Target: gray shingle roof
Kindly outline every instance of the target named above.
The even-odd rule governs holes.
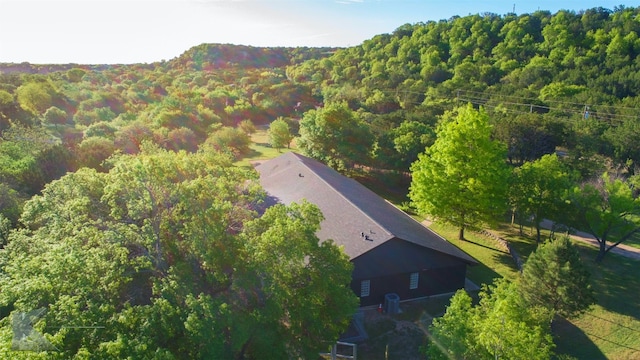
[[[320,208],[325,218],[317,235],[321,240],[332,239],[338,244],[343,246],[346,254],[353,259],[394,238],[398,238],[446,254],[456,257],[470,264],[476,264],[475,260],[467,254],[415,220],[358,182],[343,175],[313,159],[291,152],[258,165],[256,169],[260,175],[260,182],[272,200],[286,204],[299,202],[303,199],[315,204]]]

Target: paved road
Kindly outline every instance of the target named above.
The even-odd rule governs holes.
[[[637,260],[640,260],[640,249],[629,246],[622,243],[617,246],[609,251],[609,252]],[[592,244],[596,247],[599,247],[599,244],[595,238],[591,234],[584,232],[576,231],[576,233],[571,235],[571,238],[580,241]],[[553,223],[549,220],[544,220],[541,224],[542,227],[546,229],[550,229]],[[609,241],[607,247],[610,243]]]

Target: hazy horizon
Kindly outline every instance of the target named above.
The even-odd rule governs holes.
[[[455,2],[408,0],[136,0],[129,1],[121,0],[0,0],[0,12],[4,15],[0,27],[0,62],[43,64],[116,64],[149,63],[175,58],[193,46],[205,43],[215,43],[272,47],[325,47],[346,47],[358,45],[378,34],[389,33],[403,25],[487,12],[503,15],[513,11],[517,14],[530,13],[540,9],[554,13],[561,9],[579,11],[597,7],[613,10],[615,6],[624,5],[616,1],[542,0],[535,4],[510,1],[483,1],[463,0]]]

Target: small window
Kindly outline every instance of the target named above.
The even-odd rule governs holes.
[[[410,278],[410,289],[416,289],[418,288],[419,278],[419,273],[417,272],[413,273],[411,273]]]
[[[361,281],[361,290],[360,295],[361,297],[365,297],[370,295],[370,280],[365,280]]]

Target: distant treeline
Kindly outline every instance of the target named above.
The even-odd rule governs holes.
[[[640,43],[640,8],[618,7],[614,9],[595,8],[582,11],[538,11],[531,14],[481,14],[400,26],[393,33],[377,35],[357,46],[346,48],[266,48],[220,44],[203,44],[190,49],[173,59],[149,64],[113,65],[65,65],[0,64],[0,182],[25,196],[38,193],[44,184],[63,173],[86,166],[106,171],[104,160],[115,152],[136,153],[144,141],[152,141],[166,149],[194,151],[218,132],[246,121],[265,125],[280,117],[293,124],[307,112],[336,102],[347,106],[371,135],[357,157],[347,162],[402,175],[432,141],[441,115],[464,102],[489,109],[494,127],[494,137],[508,146],[508,162],[515,166],[561,149],[564,159],[586,178],[596,176],[608,168],[634,175],[640,156]]]

